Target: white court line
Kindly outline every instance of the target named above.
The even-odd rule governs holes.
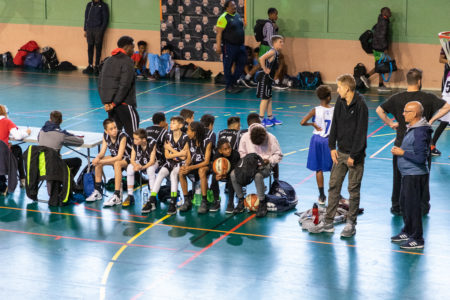
[[[193,100],[184,104],[169,110],[164,112],[166,114],[173,111],[188,105],[196,102],[203,99],[218,93],[225,90],[225,88],[221,88],[223,89],[218,90],[206,95]],[[140,122],[140,124],[142,124],[146,122],[148,122],[152,120],[152,118],[148,118]]]
[[[161,88],[169,85],[173,83],[170,82],[169,83],[153,88],[146,91],[141,92],[135,95],[138,96],[139,96],[150,92]]]
[[[392,143],[395,141],[395,138],[393,139],[389,142],[376,152],[369,157],[371,158],[375,158],[376,154],[377,155],[390,145]]]

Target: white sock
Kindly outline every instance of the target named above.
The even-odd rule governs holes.
[[[250,80],[251,79],[251,75],[249,74],[248,73],[245,77],[246,80]]]
[[[134,193],[133,188],[129,188],[127,189],[128,195],[133,195],[133,191]]]

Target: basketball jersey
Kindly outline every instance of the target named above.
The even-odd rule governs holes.
[[[450,103],[450,72],[448,72],[447,75],[444,85],[444,87],[442,93],[442,98],[448,102],[446,103]]]
[[[151,154],[156,144],[155,140],[151,139],[150,138],[147,142],[147,146],[145,150],[141,146],[133,144],[133,148],[136,154],[135,161],[136,162],[143,166],[149,163]]]
[[[208,144],[212,143],[212,145],[211,149],[213,149],[214,145],[214,144],[210,137],[207,136],[203,141],[201,145],[202,146],[197,146],[194,139],[190,140],[189,141],[189,149],[191,156],[191,164],[194,165],[201,163],[205,160],[206,154],[206,149],[208,145]],[[215,135],[214,133],[214,137],[215,139]],[[210,154],[213,155],[213,153]]]
[[[113,143],[111,137],[107,134],[105,132],[103,137],[107,144],[107,146],[110,152],[112,157],[113,157],[117,156],[119,151],[120,141],[124,138],[126,138],[126,144],[123,156],[123,159],[130,159],[131,154],[132,144],[130,137],[124,132],[119,132],[115,142]]]
[[[273,80],[277,69],[278,69],[279,53],[274,48],[270,48],[272,49],[268,51],[275,51],[275,56],[271,59],[273,60],[269,62],[269,58],[265,61],[266,69],[267,67],[270,71],[269,75],[272,80]]]
[[[152,126],[147,128],[146,129],[148,138],[155,141],[156,145],[156,158],[159,163],[160,161],[160,165],[162,165],[161,163],[165,161],[164,152],[164,140],[165,136],[167,133],[167,129],[164,128],[159,126]]]
[[[220,131],[218,136],[218,140],[225,139],[226,139],[230,142],[232,150],[238,150],[239,143],[240,137],[240,133],[238,130],[230,129],[225,129],[221,131]]]
[[[334,107],[328,108],[322,106],[319,106],[315,107],[315,116],[314,116],[312,121],[322,129],[321,131],[314,129],[313,134],[319,135],[322,137],[328,137],[331,127],[332,119],[333,117]]]
[[[183,133],[181,135],[177,142],[174,138],[173,132],[168,132],[165,137],[164,142],[169,142],[173,149],[179,152],[180,151],[182,151],[188,141],[189,140],[187,135]],[[178,158],[174,158],[167,161],[175,162],[182,161]]]

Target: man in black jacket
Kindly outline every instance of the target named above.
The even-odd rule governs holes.
[[[379,16],[376,24],[373,28],[373,37],[372,42],[373,54],[375,59],[375,63],[382,58],[383,54],[387,54],[388,50],[389,43],[388,39],[390,18],[391,16],[391,10],[387,7],[383,7]],[[385,92],[387,93],[392,91],[384,85],[383,79],[381,74],[379,74],[379,83],[378,92],[381,93]],[[361,76],[361,79],[368,88],[369,86],[368,78],[374,74],[375,74],[375,67],[365,75]]]
[[[84,35],[87,39],[88,47],[88,60],[89,64],[87,68],[82,72],[85,74],[90,74],[95,73],[97,76],[99,71],[98,68],[100,62],[103,40],[104,33],[107,27],[109,19],[109,12],[108,5],[101,0],[92,0],[87,4],[85,12],[84,31]],[[96,50],[95,65],[93,68],[93,64],[94,46]]]
[[[329,145],[333,162],[329,184],[329,203],[325,220],[309,232],[315,233],[324,232],[334,232],[333,222],[339,203],[342,184],[347,173],[349,174],[348,179],[348,188],[350,195],[349,204],[349,208],[346,225],[341,233],[341,237],[352,237],[356,232],[355,226],[360,202],[360,188],[364,170],[365,150],[367,146],[368,114],[368,109],[363,96],[355,91],[356,85],[353,75],[345,74],[338,77],[337,82],[339,96],[336,101],[329,138]]]
[[[134,52],[134,42],[132,38],[128,36],[122,36],[117,43],[118,47],[112,51],[110,58],[105,61],[98,80],[98,88],[101,100],[105,109],[108,113],[108,117],[114,120],[119,131],[123,129],[129,136],[133,136],[133,132],[137,130],[139,125],[139,116],[136,109],[136,101],[135,78],[134,64],[131,57]]]

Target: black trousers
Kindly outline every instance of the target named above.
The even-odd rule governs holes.
[[[425,175],[413,175],[403,176],[401,182],[400,201],[403,213],[404,226],[402,232],[407,234],[410,237],[420,242],[423,242],[422,212],[422,200],[426,192],[424,187],[428,185],[429,174]]]
[[[76,157],[77,158],[73,158],[63,159],[63,160],[69,168],[70,170],[71,176],[73,179],[78,172],[82,164],[82,162],[80,158]]]
[[[139,127],[140,119],[137,110],[133,106],[129,105],[122,105],[122,104],[115,107],[112,111],[108,112],[109,118],[113,119],[115,122],[119,131],[120,131],[124,128],[125,132],[132,138],[134,133]]]
[[[100,62],[103,41],[104,31],[100,28],[94,28],[90,29],[86,29],[86,35],[88,46],[88,59],[89,65],[93,65],[94,46],[96,51],[95,56],[96,54],[95,61],[95,66],[99,66]]]
[[[17,145],[12,145],[11,147],[11,151],[16,159],[17,159],[18,165],[17,163],[18,168],[19,178],[21,179],[25,179],[25,172],[23,156],[22,154],[23,154],[21,147]]]
[[[403,208],[400,200],[400,196],[402,185],[402,176],[398,168],[397,164],[397,160],[398,160],[397,156],[393,156],[393,187],[391,199],[392,205],[392,210],[399,211],[403,212]],[[421,195],[421,206],[422,214],[428,214],[430,207],[430,202],[429,179],[429,174],[423,176],[427,177],[426,183],[423,187],[423,192]],[[431,156],[429,156],[428,161],[429,170],[431,171]]]
[[[213,172],[212,177],[211,185],[210,187],[213,193],[215,201],[216,200],[218,200],[220,195],[220,193],[219,182],[216,180],[215,175]],[[233,185],[230,177],[229,174],[226,183],[227,188],[228,186],[228,201],[234,201],[234,190]]]

